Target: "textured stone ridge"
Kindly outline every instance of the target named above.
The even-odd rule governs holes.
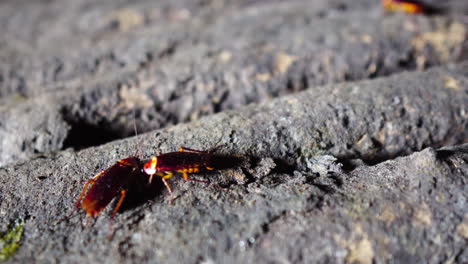
[[[426,145],[439,145],[463,142],[467,137],[466,103],[467,99],[466,64],[459,64],[422,73],[403,74],[383,79],[326,86],[234,111],[225,112],[193,122],[159,130],[133,138],[78,152],[68,151],[0,169],[1,219],[26,218],[24,243],[12,261],[73,262],[132,261],[145,264],[156,260],[173,262],[276,260],[368,263],[398,258],[403,262],[428,260],[435,263],[449,258],[466,260],[464,229],[467,210],[466,145],[444,150],[427,149],[403,158],[377,163],[383,160],[422,149]],[[54,222],[68,213],[85,180],[101,169],[132,153],[140,142],[144,157],[175,150],[180,146],[208,149],[221,144],[220,152],[229,155],[243,155],[251,160],[240,168],[200,175],[230,187],[231,191],[222,191],[179,180],[172,181],[177,198],[173,207],[168,205],[168,196],[160,183],[147,187],[145,178],[133,193],[115,221],[115,234],[112,241],[108,241],[108,218],[100,217],[94,222],[81,214],[55,226]],[[456,81],[457,89],[448,87],[444,81],[448,77]],[[344,168],[331,158],[319,155],[330,154],[345,162]],[[376,166],[366,165],[355,158],[363,159]],[[244,183],[235,180],[243,177],[248,180]]]
[[[448,13],[436,16],[383,13],[377,0],[353,0],[279,1],[275,0],[127,1],[102,0],[22,1],[5,0],[0,3],[0,173],[0,237],[10,237],[10,251],[0,246],[7,263],[309,263],[468,263],[468,98],[467,25],[453,10],[465,10],[466,0],[447,0]],[[178,175],[170,180],[176,199],[171,207],[169,195],[158,177],[150,186],[146,176],[137,174],[124,203],[110,229],[109,216],[115,203],[110,205],[95,219],[87,218],[81,210],[68,220],[57,222],[70,213],[85,181],[138,149],[142,159],[177,150],[180,146],[208,150],[218,146],[217,153],[241,160],[239,166],[193,175],[227,187],[228,191],[184,181]],[[141,135],[134,138],[134,121]],[[12,223],[19,223],[16,232],[10,232]]]
[[[344,1],[243,1],[143,1],[119,4],[115,1],[70,0],[66,1],[49,1],[43,4],[11,1],[0,4],[0,59],[0,165],[26,160],[31,157],[71,147],[78,149],[97,145],[134,134],[132,119],[136,116],[138,131],[143,132],[197,119],[211,114],[326,84],[387,76],[407,70],[423,70],[432,66],[458,61],[466,57],[466,25],[459,20],[448,17],[405,16],[401,14],[383,14],[379,2],[374,0]]]

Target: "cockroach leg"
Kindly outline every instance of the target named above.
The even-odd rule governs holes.
[[[112,214],[111,219],[112,220],[118,211],[122,204],[127,193],[128,192],[124,189],[122,189],[120,193],[121,193],[119,200],[116,205],[114,209]]]
[[[228,188],[224,188],[216,184],[212,183],[208,181],[201,180],[192,178],[189,177],[188,173],[184,172],[183,174],[182,172],[182,177],[187,181],[193,181],[207,184],[207,187],[212,186],[213,186],[218,189],[223,190],[229,190]]]
[[[151,174],[149,178],[148,184],[151,184],[152,180],[155,175],[161,177],[163,177],[167,174],[160,172],[156,172],[158,173]]]
[[[162,180],[167,189],[170,194],[171,199],[170,200],[170,205],[174,204],[173,203],[173,201],[174,199],[172,190],[166,179],[163,177],[162,176]]]
[[[203,151],[189,148],[184,147],[180,147],[179,150],[179,152],[191,152],[196,153],[207,154],[215,152],[218,149],[224,145],[225,144],[220,144],[213,148],[212,149]]]
[[[113,221],[115,216],[122,204],[126,196],[127,192],[124,188],[120,192],[120,197],[114,209],[110,219],[109,226],[109,231],[108,240],[111,240],[113,236],[114,231],[113,230]]]
[[[81,207],[81,204],[87,191],[95,182],[105,171],[102,171],[92,178],[88,180],[86,180],[86,182],[82,190],[76,203],[75,202],[75,207],[70,214],[61,219],[57,221],[57,224],[65,220],[70,218],[77,210],[77,209]]]
[[[174,176],[174,173],[169,171],[168,171],[164,173],[163,178],[163,179],[167,179],[165,180],[169,179]]]
[[[95,182],[94,178],[87,180],[84,186],[82,191],[81,192],[77,201],[75,204],[75,209],[79,208],[81,205],[81,203],[90,185],[92,186]]]
[[[184,147],[180,147],[179,150],[179,152],[188,152],[199,153],[203,153],[205,154],[209,152],[207,151],[202,151],[189,148]]]
[[[202,180],[190,178],[188,174],[189,173],[184,172],[183,174],[182,172],[182,178],[183,176],[184,180],[189,181],[194,181],[204,183],[210,185],[210,182]]]
[[[81,206],[81,203],[89,187],[91,187],[95,182],[105,171],[101,171],[101,172],[97,174],[97,175],[90,179],[86,181],[86,182],[81,193],[80,194],[78,199],[75,205],[75,209],[72,213],[78,208]]]

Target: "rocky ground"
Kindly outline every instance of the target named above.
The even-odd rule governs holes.
[[[456,1],[441,14],[428,16],[383,12],[379,1],[276,1],[272,0],[214,1],[68,1],[2,1],[0,8],[0,190],[0,259],[12,263],[284,263],[468,263],[468,58],[466,5]],[[133,155],[137,148],[142,159],[176,150],[181,146],[206,150],[218,146],[216,154],[241,162],[193,176],[227,187],[223,190],[175,177],[170,180],[176,200],[170,205],[170,197],[159,178],[149,185],[145,175],[137,173],[121,209],[110,226],[109,217],[115,202],[93,220],[81,210],[69,219],[57,222],[71,212],[85,181],[120,159]],[[140,135],[135,137],[134,123]]]

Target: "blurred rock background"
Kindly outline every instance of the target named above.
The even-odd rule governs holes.
[[[73,263],[120,262],[149,263],[160,262],[205,263],[244,262],[353,263],[468,262],[467,148],[468,64],[468,3],[464,1],[419,1],[425,12],[413,13],[385,10],[378,0],[324,1],[238,0],[113,1],[107,0],[21,1],[5,0],[0,2],[0,228],[7,234],[14,222],[24,222],[24,234],[17,252],[3,255],[11,262]],[[173,206],[168,206],[168,194],[157,184],[148,187],[143,182],[116,218],[114,240],[107,241],[108,219],[86,220],[83,213],[58,225],[51,224],[71,210],[85,180],[131,154],[139,145],[144,158],[177,149],[181,146],[207,149],[222,144],[222,153],[249,157],[241,167],[201,176],[231,187],[227,193],[191,183],[173,180],[178,198]],[[135,138],[134,123],[141,136]]]

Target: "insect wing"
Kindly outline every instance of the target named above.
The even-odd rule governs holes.
[[[86,195],[81,206],[85,210],[89,216],[94,216],[104,209],[119,192],[122,188],[126,187],[129,182],[130,181],[134,171],[138,168],[133,161],[137,161],[137,159],[132,157],[119,161],[103,172],[96,180]]]

